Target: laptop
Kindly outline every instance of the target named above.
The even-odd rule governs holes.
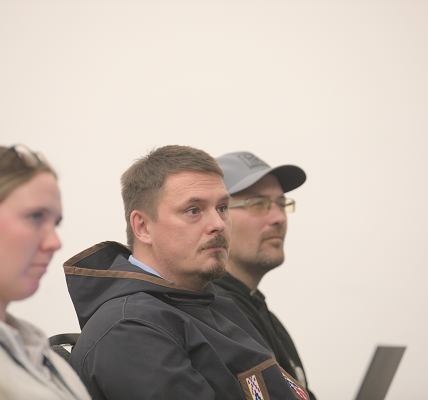
[[[376,349],[368,369],[355,400],[384,400],[385,397],[402,357],[406,348],[405,346],[378,346]]]

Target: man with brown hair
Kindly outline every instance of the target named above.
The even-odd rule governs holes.
[[[132,251],[116,242],[105,242],[86,250],[70,259],[64,264],[69,290],[83,331],[70,357],[72,366],[76,369],[95,400],[114,399],[195,399],[202,400],[307,399],[307,394],[296,381],[285,373],[274,359],[270,350],[245,316],[231,300],[217,296],[211,281],[223,275],[229,250],[231,223],[229,212],[229,196],[222,180],[223,173],[215,160],[203,151],[183,146],[168,146],[157,149],[137,162],[122,175],[122,194],[124,200],[128,239]]]

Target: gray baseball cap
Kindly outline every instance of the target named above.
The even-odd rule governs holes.
[[[270,173],[276,176],[284,192],[288,192],[302,185],[306,179],[306,173],[300,168],[293,165],[284,165],[273,168],[253,154],[248,152],[236,152],[229,153],[217,158],[217,162],[223,171],[224,175],[224,183],[228,191],[231,195],[247,188],[255,183],[263,177]]]

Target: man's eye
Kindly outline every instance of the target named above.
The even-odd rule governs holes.
[[[189,209],[185,212],[188,214],[193,215],[197,215],[199,213],[199,209],[195,208],[190,208],[192,209]]]
[[[251,203],[250,202],[251,207],[254,207],[261,208],[265,207],[266,202],[263,200],[257,200],[255,201]]]
[[[223,205],[219,207],[218,206],[218,211],[222,213],[226,212],[228,211],[228,207],[227,205]]]
[[[277,201],[277,205],[281,208],[285,208],[287,204],[286,199],[281,199]]]

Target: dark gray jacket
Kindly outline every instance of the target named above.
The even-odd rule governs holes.
[[[104,242],[80,253],[64,264],[69,291],[83,331],[71,356],[71,363],[87,386],[94,400],[149,399],[250,400],[254,399],[291,400],[304,398],[308,395],[301,390],[292,378],[288,378],[274,359],[270,350],[245,316],[231,300],[216,296],[215,287],[210,283],[204,292],[186,290],[143,271],[127,261],[130,253],[126,247],[114,242]]]
[[[219,296],[224,296],[232,299],[244,313],[272,350],[280,366],[293,377],[301,382],[304,387],[307,388],[307,381],[303,366],[295,346],[292,339],[284,327],[274,314],[270,312],[265,301],[265,296],[257,289],[254,293],[243,283],[231,275],[226,273],[226,276],[213,282]],[[307,389],[311,400],[316,400],[315,395]]]

